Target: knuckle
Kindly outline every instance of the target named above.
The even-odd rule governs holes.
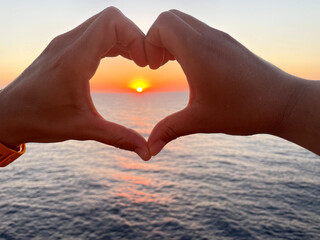
[[[44,49],[43,54],[51,56],[55,56],[60,54],[62,52],[66,51],[69,45],[70,47],[70,42],[67,37],[66,34],[61,34],[52,39],[46,48]]]
[[[122,14],[120,10],[117,8],[113,6],[111,6],[109,7],[104,10],[102,15],[105,17],[111,18],[119,16]]]
[[[175,14],[181,13],[180,12],[180,11],[176,9],[170,9],[169,12],[171,12]]]
[[[114,28],[119,22],[123,21],[124,17],[124,16],[120,10],[115,7],[112,6],[105,9],[102,13],[101,18],[100,16],[101,23],[107,27],[109,27]]]
[[[221,31],[219,31],[219,33],[223,40],[224,40],[231,43],[237,44],[237,42],[232,36],[225,32]]]
[[[64,68],[64,66],[68,64],[71,57],[72,50],[68,47],[66,47],[66,44],[65,39],[63,35],[59,35],[53,39],[42,53],[41,56],[42,60],[46,61],[46,66],[51,69],[60,70]]]
[[[180,136],[174,128],[170,126],[166,125],[165,128],[165,130],[162,135],[161,140],[165,142],[168,142],[176,139]]]
[[[148,38],[148,36],[154,34],[152,33],[157,33],[159,29],[164,28],[171,27],[171,23],[174,21],[173,17],[175,16],[174,13],[173,13],[169,11],[166,11],[159,14],[156,20],[149,30],[147,36],[147,40]]]
[[[134,148],[133,144],[128,143],[124,138],[118,136],[114,136],[111,141],[111,144],[115,147],[121,149],[123,149],[133,151],[135,147]]]
[[[113,131],[109,132],[108,143],[108,144],[113,146],[117,148],[126,150],[133,151],[136,149],[137,145],[136,145],[134,140],[135,138],[135,132],[131,129],[125,128],[120,131],[125,131],[125,134],[121,133],[118,131]]]
[[[49,42],[49,47],[54,48],[59,47],[63,41],[64,40],[64,36],[63,35],[59,35],[57,36],[51,40],[50,44]]]
[[[66,71],[73,72],[74,69],[73,66],[69,51],[59,51],[59,52],[53,55],[50,55],[48,62],[48,67],[52,70],[57,71],[57,73],[65,73]]]
[[[161,13],[160,14],[157,19],[156,22],[160,23],[165,22],[166,22],[172,18],[173,13],[170,11],[166,11]]]
[[[227,40],[233,39],[232,38],[228,33],[220,31],[221,36]]]

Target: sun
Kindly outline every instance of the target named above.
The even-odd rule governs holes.
[[[147,89],[150,88],[150,85],[148,80],[144,78],[140,77],[137,77],[133,79],[132,80],[128,85],[128,87],[132,89],[138,93],[142,93],[143,92]]]
[[[136,90],[139,94],[140,93],[143,91],[143,88],[139,86],[139,88],[138,86]]]

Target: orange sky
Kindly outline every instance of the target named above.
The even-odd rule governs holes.
[[[91,90],[100,92],[105,91],[128,92],[133,92],[136,90],[131,88],[132,85],[135,86],[137,82],[142,82],[142,86],[144,88],[144,92],[165,91],[184,91],[188,90],[186,78],[181,68],[177,62],[169,62],[164,66],[156,70],[152,70],[148,67],[142,68],[138,67],[134,62],[118,57],[116,58],[109,58],[102,60],[102,61],[97,72],[91,81]],[[146,85],[146,88],[143,86]]]

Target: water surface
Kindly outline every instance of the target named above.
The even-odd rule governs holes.
[[[266,135],[239,137],[216,134],[209,135],[199,134],[179,139],[171,143],[155,158],[148,162],[143,162],[135,154],[90,141],[84,142],[71,141],[55,144],[28,144],[27,153],[8,167],[0,170],[0,239],[198,239],[320,239],[320,161],[319,157],[293,144],[278,138]],[[123,124],[136,130],[147,138],[154,124],[163,117],[185,106],[187,99],[187,93],[160,93],[158,94],[94,94],[94,101],[98,109],[107,119]]]

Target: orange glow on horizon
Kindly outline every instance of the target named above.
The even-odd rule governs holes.
[[[132,80],[129,84],[128,87],[135,90],[136,92],[140,93],[151,87],[150,83],[149,82],[149,81],[142,77],[137,77],[133,79]]]
[[[131,93],[137,93],[137,88],[140,87],[143,89],[143,93],[175,91],[188,91],[188,84],[185,76],[181,68],[177,62],[169,62],[164,66],[156,70],[152,70],[148,67],[142,68],[136,66],[136,64],[129,60],[118,57],[111,60],[107,59],[102,60],[96,73],[90,81],[90,89],[94,92],[108,92]]]

